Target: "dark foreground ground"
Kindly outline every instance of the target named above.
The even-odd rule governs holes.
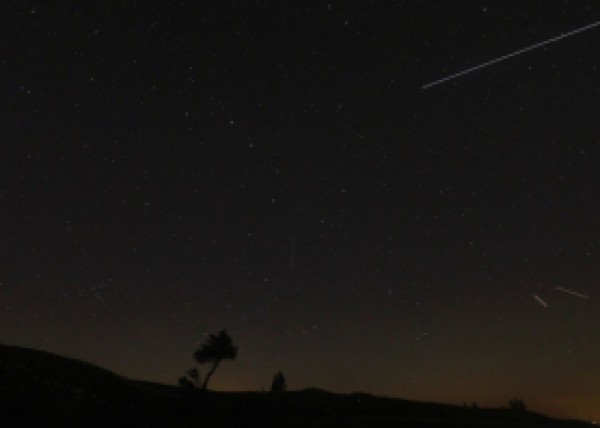
[[[570,427],[585,428],[593,426],[582,422],[557,420],[536,413],[512,411],[505,409],[475,409],[446,405],[377,397],[366,394],[336,394],[314,389],[276,394],[253,392],[234,393],[204,392],[126,379],[93,365],[44,352],[0,345],[0,427],[124,427],[381,427],[496,427]]]

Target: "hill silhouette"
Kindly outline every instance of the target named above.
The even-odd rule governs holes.
[[[338,394],[314,388],[277,394],[262,392],[213,392],[128,379],[88,363],[43,351],[0,345],[0,426],[5,427],[39,426],[134,427],[190,427],[195,426],[218,427],[251,426],[270,427],[391,427],[396,426],[427,427],[549,427],[589,427],[593,425],[578,421],[559,420],[531,412],[517,412],[506,409],[475,409],[436,403],[419,402],[374,396],[366,393]]]

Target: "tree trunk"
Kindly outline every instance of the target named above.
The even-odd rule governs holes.
[[[217,368],[220,363],[221,360],[219,359],[214,362],[213,366],[207,374],[201,388],[204,390],[207,390],[207,386],[211,376]]]

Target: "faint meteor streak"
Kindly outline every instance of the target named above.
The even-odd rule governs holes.
[[[540,42],[491,60],[464,70],[443,78],[434,81],[424,85],[421,89],[425,90],[445,82],[497,63],[538,48],[558,41],[560,40],[588,30],[598,26],[600,26],[600,21],[598,21],[570,31]]]
[[[538,296],[539,295],[533,294],[534,299],[539,303],[546,308],[548,308],[548,304],[541,298]]]
[[[585,299],[589,299],[589,296],[579,292],[575,291],[562,287],[558,286],[560,287],[556,287],[556,290],[569,294]]]
[[[295,266],[296,250],[296,241],[294,236],[292,236],[290,242],[290,270],[294,270]]]

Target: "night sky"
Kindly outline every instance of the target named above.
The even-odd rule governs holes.
[[[208,386],[218,390],[258,390],[269,385],[275,371],[282,370],[291,389],[315,386],[339,392],[361,391],[411,399],[499,406],[518,396],[532,409],[554,415],[600,420],[600,57],[600,26],[424,90],[425,84],[600,20],[598,1],[273,1],[57,2],[14,0],[1,2],[0,285],[0,342],[46,350],[92,362],[127,376],[173,384],[193,362],[192,353],[208,334],[226,329],[240,349],[237,361],[223,363]]]

